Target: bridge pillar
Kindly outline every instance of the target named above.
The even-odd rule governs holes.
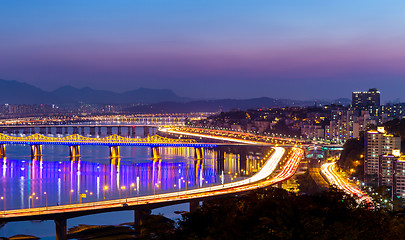
[[[224,162],[225,156],[224,158],[225,152],[222,148],[218,148],[216,152],[217,154],[217,172],[220,173],[224,170]]]
[[[198,210],[200,206],[200,201],[196,200],[191,200],[189,203],[189,211],[190,213],[194,212]]]
[[[78,134],[79,132],[79,127],[73,127],[73,134]]]
[[[69,153],[70,157],[75,158],[75,157],[79,157],[80,155],[80,145],[72,145],[70,146],[69,147]]]
[[[0,156],[4,156],[2,157],[6,156],[6,145],[4,144],[0,144]]]
[[[127,135],[129,138],[131,135],[131,127],[127,127],[127,132],[128,130]]]
[[[83,135],[84,137],[85,131],[85,127],[81,127],[81,135]]]
[[[135,230],[140,230],[140,228],[143,224],[145,221],[147,217],[150,213],[150,210],[143,208],[136,208],[134,212],[134,226]]]
[[[195,147],[197,148],[193,148],[195,149],[195,153],[194,156],[196,160],[201,159],[205,158],[204,157],[204,149],[201,147]]]
[[[122,130],[120,126],[116,127],[118,128],[117,131],[117,135],[121,136],[121,131],[122,133],[121,129]]]
[[[35,128],[33,126],[31,129],[30,127],[30,132],[31,134],[35,134]]]
[[[53,127],[48,127],[48,134],[52,134],[52,130],[51,132],[52,128]]]
[[[120,154],[119,146],[110,146],[110,149],[109,154],[111,158],[117,158],[121,155]]]
[[[56,127],[56,134],[62,134],[62,127]]]
[[[246,171],[247,161],[247,152],[246,148],[244,148],[242,147],[241,151],[239,153],[239,167],[240,173],[241,175],[245,175]]]
[[[101,136],[101,135],[102,130],[101,132],[102,128],[100,125],[98,128],[98,135]]]
[[[46,132],[46,127],[40,127],[40,132],[39,130],[40,134],[45,134]]]
[[[56,240],[66,240],[67,238],[67,220],[65,219],[54,219],[56,230]]]
[[[132,138],[135,138],[136,136],[136,127],[134,127],[136,126],[132,127]]]
[[[151,156],[153,159],[157,159],[161,158],[160,152],[160,148],[158,147],[152,147],[151,150]]]
[[[107,127],[107,135],[112,135],[112,127]]]
[[[94,137],[96,130],[95,132],[95,127],[90,127],[90,135],[93,135]]]
[[[64,134],[68,134],[68,127],[65,127],[64,130]]]
[[[31,145],[31,157],[34,158],[40,156],[42,156],[42,145],[38,145],[40,144],[36,145]]]
[[[149,128],[150,127],[146,126],[144,128],[144,135],[145,137],[149,136]]]

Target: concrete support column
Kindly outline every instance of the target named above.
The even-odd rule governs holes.
[[[65,129],[64,134],[68,134],[68,127],[65,127]]]
[[[136,208],[134,212],[134,227],[136,230],[140,230],[141,225],[142,226],[150,212],[150,210],[143,208]]]
[[[98,127],[98,134],[100,137],[101,133],[101,128],[103,127]]]
[[[80,145],[71,145],[73,146],[69,146],[69,153],[70,157],[75,158],[75,157],[79,157],[80,155]]]
[[[127,131],[128,131],[127,135],[128,137],[131,136],[131,127],[128,127]]]
[[[41,156],[42,156],[42,145],[31,145],[31,157],[34,158]]]
[[[85,127],[81,127],[81,135],[83,135],[84,137],[85,131]]]
[[[149,127],[145,126],[144,129],[144,135],[145,137],[149,136]]]
[[[118,128],[117,131],[117,135],[121,136],[121,130],[122,130],[120,126],[116,127]]]
[[[217,151],[217,172],[220,173],[224,170],[224,158],[225,152],[222,148],[218,148]]]
[[[107,127],[107,135],[112,135],[112,127]]]
[[[241,175],[245,175],[246,171],[247,163],[247,151],[246,149],[242,147],[239,153],[239,161],[240,173]]]
[[[119,146],[110,146],[110,149],[109,154],[111,158],[116,158],[120,157],[120,151]]]
[[[0,156],[4,156],[2,157],[6,156],[6,145],[4,144],[0,144]]]
[[[40,134],[45,134],[46,132],[46,127],[40,127]]]
[[[66,240],[67,238],[67,220],[65,219],[54,219],[56,230],[56,240]]]
[[[90,135],[93,135],[94,137],[96,130],[95,132],[95,127],[90,127]]]
[[[200,206],[200,202],[197,200],[191,200],[189,204],[189,210],[190,214],[192,212],[194,212],[198,210]]]
[[[73,134],[78,134],[79,132],[79,127],[73,127]]]
[[[195,149],[195,153],[194,156],[196,160],[201,159],[205,158],[204,157],[204,151],[203,147],[195,147],[197,148],[193,148]]]
[[[51,132],[52,128],[53,127],[48,127],[48,134],[52,134],[52,130]]]
[[[160,148],[158,147],[152,147],[151,150],[151,156],[153,159],[157,159],[161,158],[160,152]]]

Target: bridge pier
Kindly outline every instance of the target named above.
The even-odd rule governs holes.
[[[56,127],[56,134],[62,134],[62,127]]]
[[[127,127],[127,132],[128,130],[127,136],[130,137],[131,135],[131,127]]]
[[[102,130],[101,132],[102,128],[100,125],[98,128],[98,135],[101,136],[101,135]]]
[[[145,221],[147,217],[150,213],[150,210],[145,208],[136,208],[134,212],[134,227],[136,230],[140,230],[140,228],[143,224]]]
[[[107,135],[112,135],[112,127],[107,127]]]
[[[117,131],[117,135],[121,136],[121,130],[122,130],[120,126],[116,127],[118,128]]]
[[[34,158],[39,157],[37,156],[42,156],[42,145],[36,144],[35,145],[31,145],[31,157]]]
[[[197,148],[193,148],[195,149],[195,153],[194,156],[196,160],[203,159],[204,157],[204,149],[201,147],[195,147]]]
[[[81,127],[81,135],[84,136],[85,134],[85,127]]]
[[[93,135],[94,137],[96,130],[95,132],[95,127],[90,127],[90,135]]]
[[[56,230],[56,240],[66,240],[67,238],[67,220],[65,219],[54,219]]]
[[[48,127],[48,134],[52,134],[52,130],[51,132],[52,128],[53,127]]]
[[[119,146],[110,146],[109,156],[112,158],[116,158],[120,157],[120,153]]]
[[[224,170],[224,162],[225,156],[224,158],[225,152],[222,148],[218,148],[217,151],[217,172],[220,173]]]
[[[4,144],[0,144],[0,156],[4,156],[2,157],[6,156],[6,145]]]
[[[246,171],[247,163],[247,152],[246,148],[242,148],[239,153],[239,168],[241,175],[245,175]]]
[[[23,128],[23,134],[29,134],[30,130],[29,132],[29,128],[25,128],[27,127]]]
[[[79,134],[79,127],[73,127],[73,134]]]
[[[200,207],[200,201],[196,200],[191,200],[189,203],[189,212],[191,213],[197,211]]]
[[[150,136],[149,135],[149,127],[145,126],[147,127],[144,127],[144,137]]]
[[[80,155],[80,145],[72,145],[70,146],[69,147],[69,154],[71,158],[79,157]]]
[[[64,134],[68,134],[68,127],[65,127],[64,130]]]
[[[46,132],[46,127],[40,127],[40,131],[39,129],[40,134],[45,134]]]
[[[151,158],[153,159],[157,159],[161,158],[160,152],[160,148],[158,147],[152,147],[151,150]]]

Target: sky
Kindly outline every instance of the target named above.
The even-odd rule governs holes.
[[[302,99],[334,99],[342,97],[351,98],[351,92],[377,87],[382,93],[382,100],[405,99],[405,0],[341,0],[337,1],[313,0],[220,0],[169,0],[119,0],[115,1],[93,0],[30,1],[2,0],[0,4],[0,79],[15,80],[28,83],[46,90],[52,90],[65,85],[123,92],[141,87],[170,89],[180,96],[196,98],[241,98],[264,97]]]

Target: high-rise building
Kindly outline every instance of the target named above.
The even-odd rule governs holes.
[[[352,95],[352,106],[357,113],[359,115],[362,110],[369,111],[370,115],[373,117],[377,117],[381,114],[379,113],[380,109],[380,93],[376,88],[372,88],[367,92],[353,92]]]
[[[385,186],[392,190],[392,197],[398,197],[405,198],[405,156],[401,154],[399,150],[393,150],[391,154],[387,154],[380,156],[380,160],[379,181],[379,186]]]
[[[400,149],[401,145],[400,138],[399,136],[395,136],[391,134],[387,134],[384,129],[384,127],[378,127],[377,131],[372,130],[365,132],[365,143],[364,166],[364,170],[365,180],[367,184],[374,182],[374,177],[376,178],[379,173],[380,156],[391,153],[395,149]]]

